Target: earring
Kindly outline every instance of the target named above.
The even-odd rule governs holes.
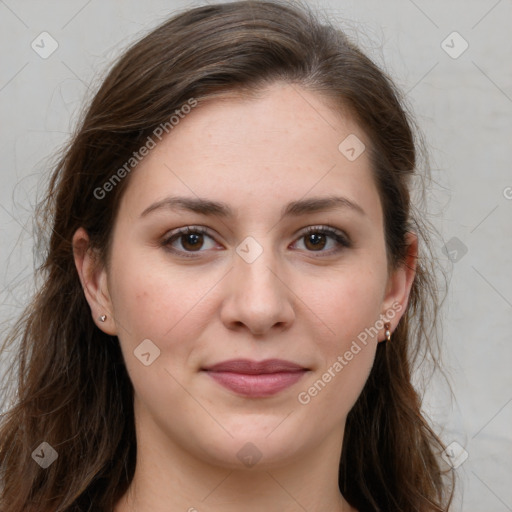
[[[106,321],[107,317],[104,313],[103,315],[99,316],[99,321],[104,322]]]
[[[386,340],[387,342],[391,341],[391,334],[390,329],[391,325],[388,321],[384,326],[386,330],[385,332]]]

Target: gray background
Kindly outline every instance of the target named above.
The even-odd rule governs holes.
[[[512,511],[512,435],[511,339],[512,325],[512,171],[512,59],[512,0],[450,1],[400,0],[328,1],[310,2],[334,17],[374,60],[384,66],[404,92],[429,143],[434,184],[429,192],[430,219],[443,236],[436,256],[449,273],[449,293],[443,309],[444,329],[444,362],[455,397],[449,395],[446,384],[437,376],[428,386],[423,406],[446,444],[455,443],[451,461],[462,485],[453,510],[496,512]],[[2,159],[0,165],[1,297],[0,321],[9,322],[20,313],[32,288],[32,271],[39,260],[32,241],[32,210],[56,151],[66,142],[81,104],[92,93],[114,59],[124,47],[178,9],[207,3],[157,0],[143,1],[90,0],[46,1],[0,0],[0,139]],[[30,45],[45,30],[59,44],[56,51],[44,60]],[[463,448],[469,457],[459,465]],[[50,48],[50,40],[45,38],[45,49]],[[467,42],[467,50],[458,55]]]

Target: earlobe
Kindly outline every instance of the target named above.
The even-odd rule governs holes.
[[[383,303],[384,309],[382,315],[389,319],[390,327],[390,333],[394,331],[402,316],[406,312],[409,297],[416,274],[416,270],[418,255],[418,239],[416,234],[412,232],[407,232],[406,236],[407,248],[407,253],[406,258],[402,265],[393,272],[388,281],[386,292]],[[384,335],[382,339],[387,339]]]
[[[96,254],[90,246],[89,238],[87,233],[83,228],[79,228],[75,233],[72,240],[74,259],[75,263],[84,294],[89,305],[93,319],[98,327],[104,332],[111,335],[117,335],[112,312],[112,305],[108,288],[106,269],[100,264]]]

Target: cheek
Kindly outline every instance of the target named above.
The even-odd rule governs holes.
[[[376,353],[378,331],[372,328],[378,315],[376,304],[353,295],[345,298],[340,297],[338,302],[332,301],[329,307],[331,312],[326,321],[334,333],[314,337],[317,354],[321,354],[322,363],[303,385],[297,397],[298,403],[306,407],[312,415],[320,417],[329,425],[339,424],[343,422],[359,396],[371,371]],[[337,314],[331,310],[336,303]]]
[[[153,411],[153,416],[157,417],[165,411],[171,401],[184,410],[187,406],[186,396],[180,383],[185,384],[188,370],[186,364],[193,347],[189,340],[196,338],[198,328],[193,319],[200,309],[200,298],[206,293],[201,288],[190,286],[190,281],[178,273],[171,276],[166,270],[126,254],[124,258],[118,260],[118,265],[112,275],[112,281],[115,285],[112,297],[115,309],[115,320],[126,367],[136,393],[145,405]]]
[[[343,350],[347,342],[349,348],[351,340],[357,338],[360,333],[373,326],[381,313],[382,300],[385,284],[385,268],[372,267],[373,261],[365,265],[361,261],[358,266],[348,266],[330,275],[328,279],[319,279],[311,286],[312,282],[305,282],[298,293],[304,303],[318,318],[318,322],[322,327],[321,336],[325,341],[325,347],[328,352]]]
[[[317,354],[321,354],[322,365],[304,384],[298,397],[298,403],[316,410],[315,415],[333,414],[331,419],[325,418],[327,422],[336,422],[344,419],[362,391],[372,367],[375,355],[380,327],[381,299],[384,283],[382,275],[359,268],[357,272],[347,269],[335,275],[324,287],[316,289],[312,288],[301,290],[304,302],[318,318],[318,332],[310,332],[311,337],[317,348]]]
[[[201,276],[191,274],[190,269],[176,267],[165,263],[165,258],[151,259],[142,251],[138,252],[126,250],[123,256],[112,260],[112,299],[114,304],[116,320],[131,338],[142,337],[161,341],[182,322],[187,322],[188,317],[215,282],[214,276],[209,275]]]
[[[171,386],[167,391],[172,392],[173,381],[171,375],[183,383],[192,368],[188,368],[191,353],[197,350],[197,342],[211,317],[212,313],[207,311],[209,299],[223,273],[193,271],[189,268],[172,266],[164,261],[149,258],[142,252],[124,250],[117,251],[117,258],[112,258],[112,296],[118,333],[127,368],[134,382],[141,392],[145,387],[149,392],[152,385],[158,390],[163,382],[171,381]],[[138,353],[148,353],[139,348],[143,342],[159,356],[148,368],[136,357]]]

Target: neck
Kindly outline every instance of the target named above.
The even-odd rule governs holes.
[[[117,504],[113,512],[166,512],[173,511],[196,512],[239,512],[242,505],[244,512],[319,512],[327,510],[331,512],[355,512],[340,493],[338,485],[339,457],[343,433],[336,432],[331,439],[325,439],[321,446],[312,446],[308,452],[303,452],[293,460],[265,464],[258,462],[251,467],[240,465],[223,466],[195,457],[183,448],[174,444],[154,425],[150,429],[146,424],[143,429],[138,429],[137,440],[137,462],[134,477],[127,492]],[[339,450],[333,450],[333,445],[338,446]]]

